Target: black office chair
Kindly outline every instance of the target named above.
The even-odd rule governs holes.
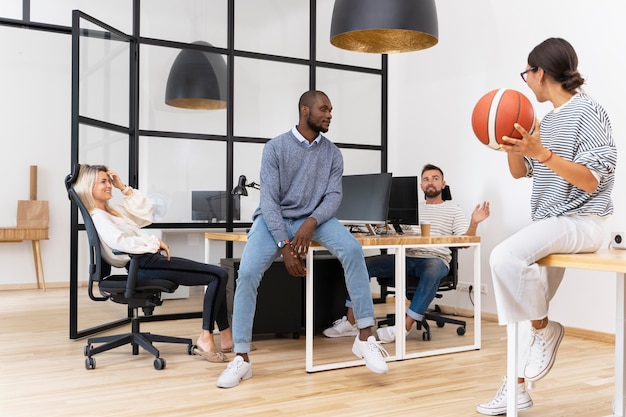
[[[422,338],[426,341],[431,340],[431,335],[430,326],[428,320],[436,322],[437,326],[441,328],[447,323],[459,326],[457,329],[457,335],[464,335],[466,331],[466,321],[455,319],[442,314],[440,309],[437,305],[434,312],[426,312],[422,321],[416,324],[418,330],[423,329]],[[458,247],[450,247],[452,256],[449,274],[442,278],[439,285],[438,292],[435,297],[442,298],[441,292],[455,290],[458,283]],[[390,277],[376,277],[377,281],[381,287],[381,299],[384,301],[389,294],[395,294],[395,291],[389,289],[395,287],[395,280],[393,276]],[[412,299],[417,287],[419,281],[419,277],[413,276],[407,276],[406,281],[406,296],[408,300]],[[395,324],[395,314],[387,314],[384,320],[378,320],[378,326]]]
[[[186,344],[188,354],[193,355],[196,346],[192,344],[192,339],[158,335],[140,331],[139,307],[143,310],[145,316],[151,316],[155,307],[162,304],[161,292],[173,293],[177,288],[178,284],[165,280],[137,280],[138,262],[141,255],[128,254],[131,258],[128,274],[116,275],[111,275],[111,267],[102,257],[99,237],[91,217],[73,187],[78,177],[80,165],[75,163],[71,174],[65,177],[65,185],[68,192],[69,199],[76,204],[81,212],[88,238],[90,260],[88,293],[91,300],[98,301],[111,301],[122,304],[128,304],[128,315],[131,325],[131,332],[117,335],[89,338],[84,348],[85,362],[86,369],[95,369],[96,363],[93,355],[125,345],[132,344],[132,355],[138,355],[140,346],[154,355],[154,368],[160,370],[166,368],[166,361],[161,357],[158,349],[152,343],[159,342]],[[97,283],[101,296],[95,295],[93,286]]]

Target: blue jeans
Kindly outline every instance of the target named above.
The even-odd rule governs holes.
[[[441,279],[449,273],[449,267],[444,261],[439,258],[426,258],[406,257],[406,277],[415,277],[419,276],[419,280],[417,288],[413,296],[407,311],[407,315],[417,321],[422,321],[427,308],[434,298],[437,292]],[[370,256],[366,260],[367,268],[370,276],[377,277],[393,277],[395,274],[395,254]]]
[[[277,244],[268,229],[262,216],[257,216],[248,234],[248,239],[243,251],[239,268],[233,308],[232,328],[235,353],[246,353],[250,351],[254,315],[256,309],[257,291],[264,273],[280,254]],[[343,266],[347,290],[353,302],[355,316],[358,328],[366,328],[374,325],[374,311],[369,284],[369,278],[361,245],[335,217],[317,226],[313,235],[313,240],[325,247],[332,254],[337,257]],[[299,219],[284,219],[290,240],[293,237],[306,218]]]

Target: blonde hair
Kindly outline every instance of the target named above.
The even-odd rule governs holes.
[[[89,213],[91,213],[97,206],[93,196],[93,189],[99,177],[99,172],[107,172],[108,168],[103,165],[93,165],[81,164],[78,177],[73,187],[77,194]],[[108,207],[108,201],[106,204]]]

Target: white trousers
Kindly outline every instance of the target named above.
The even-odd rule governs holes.
[[[552,253],[575,253],[594,252],[601,247],[604,237],[603,223],[606,217],[573,215],[571,216],[560,216],[537,221],[522,229],[499,244],[491,251],[490,263],[499,322],[502,325],[531,320],[539,320],[548,316],[549,304],[562,280],[564,273],[564,268],[541,268],[536,261]]]

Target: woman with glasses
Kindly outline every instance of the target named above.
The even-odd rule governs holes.
[[[490,262],[499,321],[501,325],[519,322],[528,322],[528,326],[520,325],[519,351],[521,360],[517,388],[517,408],[524,411],[534,404],[525,389],[525,381],[538,381],[548,373],[554,363],[557,351],[564,334],[563,325],[548,319],[549,304],[563,278],[564,268],[540,268],[536,261],[552,253],[594,252],[602,245],[604,237],[603,224],[613,212],[611,193],[613,188],[617,154],[609,118],[601,104],[580,90],[585,81],[578,71],[578,58],[571,44],[561,38],[549,38],[535,47],[528,56],[526,69],[520,74],[539,102],[551,102],[554,108],[544,116],[533,132],[528,132],[519,125],[514,126],[522,134],[522,139],[505,138],[502,148],[507,154],[509,170],[514,178],[532,177],[531,213],[532,223],[503,241],[494,248],[490,256]],[[505,380],[492,401],[477,406],[478,413],[489,415],[506,414],[507,384]]]

